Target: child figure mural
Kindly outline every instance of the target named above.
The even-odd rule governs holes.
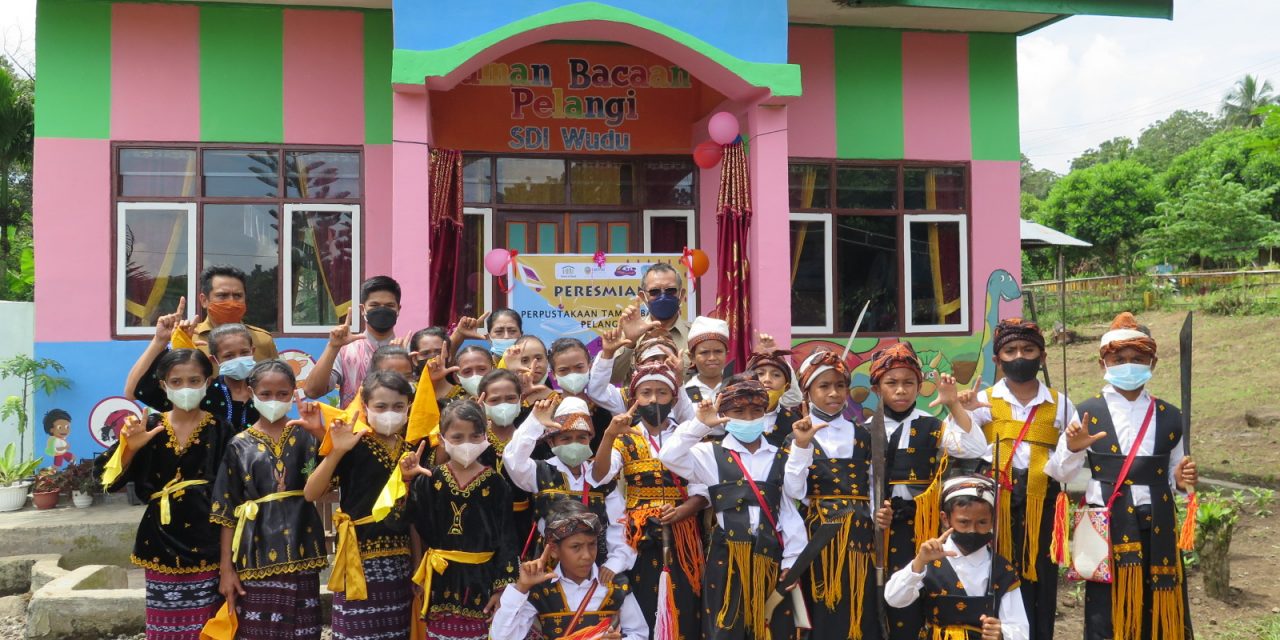
[[[55,467],[59,467],[65,464],[70,465],[75,459],[75,455],[70,452],[70,447],[67,438],[71,430],[71,416],[67,411],[60,409],[52,409],[43,416],[43,429],[49,436],[46,444],[45,455],[51,458]]]

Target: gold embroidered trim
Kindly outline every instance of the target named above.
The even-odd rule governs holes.
[[[210,516],[210,522],[217,525],[229,528],[234,528],[237,524],[236,520],[224,516],[213,512]]]
[[[238,577],[242,580],[260,580],[275,575],[298,573],[312,569],[323,569],[328,565],[327,557],[322,556],[251,569],[238,570]]]
[[[218,564],[206,561],[203,562],[199,565],[191,567],[175,567],[159,564],[155,562],[144,560],[136,556],[131,554],[130,559],[131,563],[137,566],[160,573],[168,575],[179,575],[192,574],[219,570]]]
[[[453,473],[447,464],[442,467],[444,471],[443,475],[452,492],[464,498],[470,498],[472,492],[484,482],[487,478],[495,473],[492,468],[487,467],[474,478],[470,482],[465,490],[458,485]]]
[[[204,427],[215,422],[213,415],[207,412],[203,412],[205,417],[198,423],[189,436],[187,442],[183,445],[179,444],[174,428],[167,414],[160,414],[162,423],[164,427],[167,436],[166,447],[174,451],[176,456],[182,456],[191,446],[200,442],[199,437]]]

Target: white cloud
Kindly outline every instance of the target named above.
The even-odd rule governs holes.
[[[15,58],[19,65],[33,71],[34,63],[35,24],[36,0],[0,0],[3,4],[0,14],[0,53]]]

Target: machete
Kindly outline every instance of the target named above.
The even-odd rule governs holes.
[[[885,569],[887,565],[885,532],[876,520],[876,513],[885,499],[885,487],[887,486],[886,465],[887,436],[884,418],[884,407],[886,400],[882,397],[879,401],[870,429],[871,453],[870,514],[874,525],[874,562],[876,573],[877,606],[883,637],[888,638],[890,634],[886,608],[884,602]]]
[[[1179,341],[1181,376],[1181,397],[1182,441],[1184,456],[1191,456],[1191,436],[1192,377],[1193,312],[1188,311],[1180,332]]]
[[[993,461],[993,476],[995,488],[993,511],[994,516],[992,520],[993,524],[992,531],[993,535],[991,543],[991,564],[989,571],[987,590],[987,598],[989,602],[989,615],[999,618],[999,604],[997,595],[995,590],[994,579],[996,575],[996,563],[999,546],[999,528],[998,521],[1002,499],[1003,477],[1003,470],[1000,464],[1000,439],[997,435],[994,442]]]

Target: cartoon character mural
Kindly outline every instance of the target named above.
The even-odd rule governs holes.
[[[129,416],[143,417],[143,412],[135,402],[126,398],[118,396],[113,396],[101,399],[90,413],[88,428],[90,436],[105,450],[117,441],[126,421]]]
[[[1003,269],[996,269],[989,275],[985,289],[982,333],[961,336],[908,338],[920,357],[924,376],[917,405],[920,409],[938,414],[946,410],[941,407],[927,407],[936,395],[938,378],[943,372],[955,376],[958,384],[982,387],[994,385],[996,372],[992,364],[994,353],[992,345],[993,330],[1000,320],[1000,302],[1020,299],[1021,288],[1011,273]],[[871,390],[869,372],[871,359],[876,352],[897,342],[897,338],[864,337],[855,339],[845,359],[851,371],[851,395],[844,415],[849,418],[870,416],[879,402]],[[793,340],[793,357],[798,363],[816,350],[822,349],[843,352],[845,345],[829,340]]]
[[[75,456],[71,451],[67,438],[70,434],[72,419],[68,412],[58,407],[47,412],[43,418],[43,428],[48,436],[46,444],[45,455],[52,459],[52,465],[58,467],[71,464],[75,460]]]

